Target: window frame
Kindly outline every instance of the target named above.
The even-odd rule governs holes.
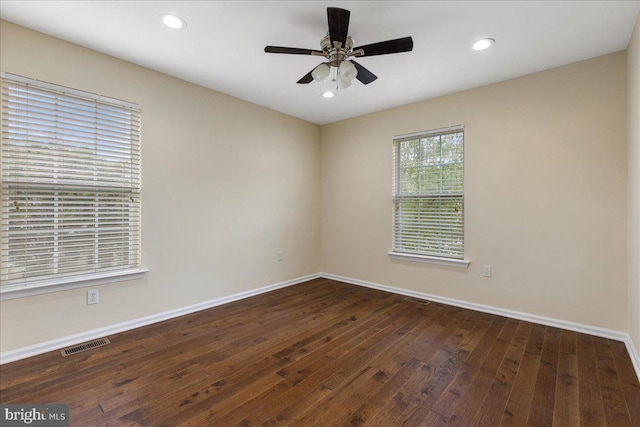
[[[123,168],[111,170],[116,164],[103,159],[99,153],[109,149],[105,143],[111,136],[98,136],[103,131],[93,131],[92,149],[73,149],[82,156],[93,152],[95,165],[88,168],[84,160],[75,160],[79,166],[64,166],[64,170],[71,173],[71,178],[58,178],[59,156],[65,156],[62,146],[79,147],[69,135],[79,128],[64,130],[66,121],[89,116],[61,115],[63,122],[58,122],[59,110],[38,110],[44,112],[55,111],[55,118],[48,119],[54,129],[48,132],[46,138],[54,138],[65,142],[38,142],[36,146],[44,148],[28,149],[15,137],[18,133],[9,129],[9,124],[16,125],[16,118],[26,117],[29,128],[36,126],[38,106],[33,109],[34,118],[20,115],[19,103],[8,108],[13,95],[2,100],[2,140],[0,144],[3,154],[12,152],[11,157],[6,156],[0,164],[1,193],[3,206],[0,215],[1,226],[0,247],[3,264],[11,255],[9,240],[13,235],[7,231],[12,223],[9,191],[26,194],[27,199],[48,218],[47,227],[51,227],[51,242],[47,243],[49,264],[46,275],[34,275],[34,277],[10,278],[8,269],[3,269],[0,273],[3,277],[0,283],[0,300],[11,299],[64,290],[141,278],[148,270],[141,266],[142,239],[141,234],[141,140],[140,128],[130,137],[126,139],[131,145],[129,158],[131,178],[128,183],[120,183],[127,177],[116,172]],[[58,235],[64,235],[58,229],[58,221],[62,222],[64,215],[57,212],[61,199],[72,205],[83,206],[85,210],[73,209],[75,222],[88,211],[93,213],[88,221],[95,224],[93,242],[83,237],[82,247],[92,246],[93,263],[81,263],[67,271],[57,270]],[[95,129],[103,129],[97,110],[104,108],[113,111],[129,111],[135,121],[140,122],[141,110],[140,105],[0,71],[2,82],[2,99],[10,88],[31,87],[37,92],[47,93],[55,103],[79,100],[95,104]],[[40,162],[43,166],[37,167],[53,178],[30,178],[29,166],[28,162]],[[74,173],[90,173],[89,179],[93,184],[80,183],[76,186],[61,180],[76,179]],[[124,196],[132,201],[118,208],[112,207]],[[119,257],[120,261],[104,262],[104,254]],[[3,166],[10,164],[21,168],[26,172],[11,172],[11,168]],[[98,225],[101,217],[106,226],[110,231],[100,231]],[[42,160],[41,150],[52,150],[46,161]],[[34,256],[32,251],[21,249],[22,256]],[[111,233],[117,229],[117,247]],[[38,219],[27,214],[24,221]],[[104,180],[111,180],[115,183],[104,186]],[[27,131],[25,138],[33,138],[31,131]],[[115,229],[110,223],[114,221],[120,224]],[[21,268],[28,268],[29,262],[25,261]],[[20,160],[23,151],[30,154]],[[28,230],[13,236],[25,236]],[[127,261],[122,261],[122,254]],[[99,238],[100,234],[107,237]],[[110,128],[104,128],[107,133]]]
[[[464,237],[465,233],[464,196],[464,125],[456,125],[447,127],[397,136],[393,137],[393,164],[392,231],[392,249],[388,254],[391,259],[422,262],[453,267],[467,268],[470,263],[465,257],[465,248]],[[443,136],[455,133],[462,133],[462,166],[463,170],[462,183],[462,191],[458,194],[450,194],[442,192],[430,193],[402,194],[400,175],[402,171],[400,145],[403,142]],[[402,200],[413,199],[421,201],[440,199],[444,197],[460,199],[462,206],[462,253],[460,257],[455,257],[443,252],[426,252],[412,251],[399,245],[400,240],[407,237],[399,231],[401,225],[398,218],[399,206]],[[438,163],[439,167],[442,168],[442,163]],[[420,238],[425,238],[425,234]]]

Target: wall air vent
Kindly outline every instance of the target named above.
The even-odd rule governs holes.
[[[426,305],[430,304],[431,301],[421,299],[413,297],[405,297],[404,299],[407,301],[421,304]]]
[[[84,351],[103,346],[110,344],[109,338],[101,338],[96,340],[95,340],[82,344],[64,349],[60,350],[63,357],[64,357]]]

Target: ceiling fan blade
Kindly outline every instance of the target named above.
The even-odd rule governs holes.
[[[371,56],[398,53],[410,51],[413,49],[413,42],[411,36],[397,39],[374,43],[357,47],[353,49],[354,52],[361,49],[365,52],[361,55],[356,55],[360,57],[365,56]]]
[[[286,47],[272,46],[266,46],[264,50],[267,53],[291,54],[306,55],[310,55],[319,54],[323,57],[323,52],[318,50],[307,49]]]
[[[377,76],[372,73],[367,69],[353,60],[351,60],[351,61],[356,68],[357,69],[357,73],[356,78],[362,83],[366,85],[376,80]]]
[[[330,38],[333,47],[336,41],[341,43],[341,46],[344,47],[347,39],[350,16],[350,11],[344,9],[332,7],[328,7],[327,10],[328,25]]]
[[[307,84],[312,82],[313,80],[312,73],[315,68],[314,66],[314,68],[299,80],[296,82],[299,84]]]

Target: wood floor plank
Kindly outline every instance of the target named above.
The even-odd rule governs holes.
[[[444,331],[447,335],[447,339],[440,345],[434,347],[438,350],[431,353],[432,355],[411,378],[402,385],[392,399],[388,399],[386,406],[380,407],[371,421],[371,425],[384,425],[393,424],[395,420],[402,419],[405,425],[420,425],[425,421],[433,405],[448,385],[459,367],[467,358],[469,353],[461,344],[467,337],[475,332],[476,336],[484,335],[489,325],[481,322],[476,323],[476,328],[469,329],[469,320],[479,320],[483,316],[479,313],[470,314],[462,312],[457,316],[458,322],[448,322],[448,329]]]
[[[521,426],[526,425],[529,418],[535,385],[539,367],[543,343],[547,327],[542,325],[534,325],[518,368],[514,381],[500,425],[503,426]]]
[[[292,413],[304,413],[321,399],[314,398],[314,393],[304,394],[304,390],[308,390],[310,384],[331,375],[335,369],[335,365],[329,364],[325,364],[324,368],[314,370],[312,375],[308,375],[300,381],[298,379],[290,378],[294,382],[293,389],[300,389],[300,396],[305,396],[300,401],[302,405],[286,405],[287,399],[283,399],[280,405],[275,405],[264,412],[270,422],[286,420],[289,419]],[[392,350],[381,353],[384,357],[380,358],[385,360],[373,359],[369,361],[369,365],[376,368],[376,371],[372,377],[372,381],[376,381],[376,383],[384,383],[389,376],[396,382],[403,378],[402,375],[396,376],[396,373],[403,369],[399,367],[406,361],[398,362],[395,361],[396,353],[402,350],[402,345],[399,345]],[[437,307],[434,311],[423,313],[422,323],[427,322],[436,313],[442,309]],[[334,391],[325,386],[323,381],[320,387],[316,388],[315,392],[321,394],[333,393]],[[408,345],[409,343],[417,338],[416,334],[409,333],[405,335],[405,340]],[[417,361],[411,360],[406,364],[410,366],[416,365]],[[353,415],[353,419],[362,419],[364,415]],[[375,324],[376,328],[380,327],[380,324]],[[275,409],[275,416],[273,413]],[[262,423],[267,422],[263,420]]]
[[[431,411],[433,414],[428,419],[445,419],[450,420],[470,386],[475,376],[489,354],[506,322],[506,318],[496,317],[492,324],[476,347],[471,352],[467,360],[458,369],[454,378],[443,394],[436,402]]]
[[[333,368],[331,374],[321,380],[324,387],[336,392],[327,397],[327,402],[333,399],[335,395],[340,395],[345,386],[353,381],[355,375],[359,375],[364,369],[369,367],[369,362],[376,354],[380,354],[402,339],[406,333],[418,324],[423,319],[409,315],[398,319],[383,331],[356,346],[353,350],[331,364]],[[326,402],[319,402],[293,421],[299,425],[313,425],[317,416],[324,412],[321,408]]]
[[[600,385],[596,363],[595,352],[591,336],[583,334],[578,334],[577,340],[578,380],[579,408],[579,417],[582,424],[589,425],[605,425],[603,400]]]
[[[111,336],[111,345],[63,358],[56,351],[0,366],[0,402],[69,403],[71,426],[314,426],[521,426],[528,425],[585,426],[640,425],[640,386],[623,343],[437,303],[419,304],[399,295],[322,278]]]
[[[285,399],[270,407],[263,413],[254,415],[264,420],[253,425],[270,424],[275,421],[287,423],[293,423],[293,419],[308,412],[309,408],[315,405],[324,398],[330,395],[334,392],[323,384],[323,380],[331,375],[340,364],[342,356],[347,356],[351,350],[368,337],[373,336],[383,324],[378,322],[374,327],[369,328],[354,336],[345,336],[346,340],[337,340],[328,344],[325,352],[318,352],[306,356],[315,362],[310,365],[306,364],[291,370],[283,370],[278,373],[284,376],[286,383],[294,393],[295,399]]]
[[[323,389],[333,390],[343,383],[350,384],[354,381],[353,371],[347,366],[333,373],[322,381]],[[403,329],[409,330],[414,326],[423,321],[417,317],[409,317],[406,322],[398,325],[399,329],[395,331],[390,327],[391,334],[390,337],[394,337],[398,340],[402,338]],[[358,378],[363,375],[366,376],[366,372],[373,369],[360,359],[367,359],[366,352],[358,357],[349,356],[350,362],[359,369],[363,366],[367,366],[361,372],[357,373]],[[393,340],[389,343],[377,338],[369,343],[376,346],[373,356],[385,354],[384,349],[393,344]],[[218,420],[211,418],[208,419],[209,422],[214,421],[225,425],[233,423],[231,416],[228,416]],[[242,422],[251,422],[245,415]],[[350,393],[357,389],[357,387],[349,387]],[[254,409],[260,403],[252,403]],[[343,378],[338,380],[334,378],[339,375]],[[367,342],[360,344],[366,348]],[[340,392],[336,391],[333,395],[340,395]],[[265,398],[263,393],[259,398]],[[329,403],[331,399],[328,399],[325,404]],[[346,388],[343,384],[342,389]],[[216,409],[219,411],[219,407]]]
[[[549,326],[546,331],[541,354],[540,362],[533,395],[532,408],[536,409],[531,411],[529,417],[527,425],[532,427],[536,427],[553,424],[553,417],[555,406],[555,393],[557,377],[560,330]]]
[[[476,374],[466,392],[467,396],[463,403],[459,404],[449,420],[451,425],[459,426],[476,424],[479,413],[492,384],[493,380],[498,372],[504,358],[509,345],[512,340],[519,323],[519,321],[512,319],[508,319],[491,349],[480,369]],[[490,425],[495,425],[498,420],[494,420]]]
[[[592,337],[596,356],[596,363],[602,396],[606,425],[609,426],[631,426],[628,416],[628,410],[621,390],[620,381],[609,345],[609,340],[598,337]]]
[[[411,377],[415,376],[424,365],[416,359],[411,359],[400,366],[400,369],[391,369],[379,370],[377,375],[372,378],[372,383],[369,390],[375,391],[361,401],[360,404],[346,419],[345,425],[356,426],[361,426],[370,425],[371,420],[384,406],[393,396],[397,389],[402,387]]]
[[[634,370],[632,363],[624,343],[616,341],[609,341],[611,351],[615,364],[621,386],[621,390],[625,398],[630,419],[640,419],[640,386],[640,381]]]
[[[534,325],[527,322],[519,322],[518,326],[495,376],[489,390],[486,394],[480,410],[476,417],[478,426],[495,426],[499,424],[508,400],[521,361]]]
[[[562,329],[560,339],[560,344],[554,408],[553,425],[568,426],[580,426],[579,401],[577,345],[577,333]]]
[[[415,378],[420,378],[426,375],[430,377],[431,381],[426,381],[422,380],[418,382],[421,387],[413,387],[419,389],[420,395],[428,395],[429,391],[428,387],[424,387],[424,384],[430,384],[435,386],[439,382],[432,376],[439,375],[443,372],[443,366],[448,362],[452,362],[452,358],[450,353],[439,346],[431,346],[434,350],[440,348],[442,351],[438,358],[430,358],[429,362],[423,364],[421,368],[410,381],[415,383]],[[462,340],[464,334],[458,333],[467,318],[475,317],[475,313],[466,312],[459,310],[453,320],[448,323],[449,332],[447,335],[448,340],[447,345],[452,346],[454,342],[458,342]],[[403,350],[395,355],[391,354],[398,349],[399,345],[396,345],[386,350],[369,363],[374,366],[380,366],[381,372],[387,370],[386,365],[395,363],[397,357]],[[384,403],[382,398],[382,394],[378,394],[379,401],[377,409],[371,407],[367,410],[367,405],[361,405],[351,415],[353,420],[358,420],[362,423],[375,422],[367,420],[370,416],[377,412],[379,413]],[[415,328],[412,332],[407,342],[407,348],[417,341],[419,332]],[[431,353],[431,351],[418,352],[425,356]],[[422,323],[420,329],[424,329]],[[387,395],[389,400],[391,396]]]
[[[223,366],[219,365],[214,369],[207,368],[207,370],[212,376],[221,375],[221,381],[230,382],[234,382],[236,377],[243,378],[249,375],[232,367],[234,366]],[[264,363],[264,356],[259,354],[252,358],[244,358],[242,363],[248,366],[253,370]],[[382,328],[378,329],[371,329],[372,335],[376,335],[376,341],[381,338],[378,334],[390,334],[394,332],[391,328]],[[213,402],[217,402],[220,392],[215,392],[212,396],[208,397],[205,402],[198,405],[207,407]],[[404,318],[405,321],[409,321],[401,311],[392,316],[388,317],[388,322],[396,321]],[[277,366],[281,367],[291,363],[291,357],[281,358],[275,357],[279,360]],[[349,321],[355,323],[357,322],[357,317],[353,315],[353,311],[347,311],[350,314]],[[207,421],[212,423],[216,418],[219,414],[216,410],[216,414],[211,416]],[[231,361],[225,360],[224,363],[236,363],[237,361],[232,358]],[[282,349],[273,356],[281,356],[283,352]],[[232,373],[231,377],[225,377],[227,371]],[[224,395],[228,394],[228,390],[226,390]],[[361,334],[359,339],[364,339]],[[193,410],[193,407],[188,410]]]

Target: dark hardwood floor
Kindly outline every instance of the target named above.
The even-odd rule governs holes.
[[[436,303],[421,304],[397,295],[323,279],[316,280],[109,337],[112,344],[63,358],[58,351],[0,366],[0,402],[5,403],[69,403],[71,426],[253,426],[272,425],[311,426],[580,426],[640,426],[640,387],[624,343]]]

